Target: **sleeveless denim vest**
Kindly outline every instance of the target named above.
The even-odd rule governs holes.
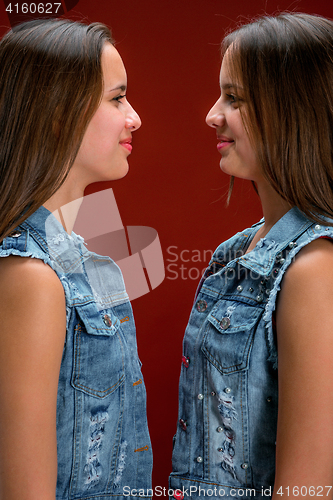
[[[333,238],[333,228],[315,224],[306,218],[297,208],[293,208],[281,218],[251,252],[245,254],[246,249],[263,221],[237,234],[217,248],[199,286],[184,338],[182,364],[180,380],[178,427],[174,440],[173,461],[173,471],[170,477],[170,498],[180,500],[188,498],[270,498],[274,484],[275,466],[275,449],[278,401],[277,369],[277,351],[272,316],[275,309],[277,295],[284,274],[300,249],[316,238],[323,237]]]
[[[0,257],[15,255],[40,259],[53,268],[62,283],[66,298],[67,330],[59,378],[57,408],[58,475],[56,500],[92,499],[97,500],[132,498],[128,492],[141,489],[147,492],[151,485],[152,454],[146,416],[146,394],[137,351],[134,319],[120,269],[109,257],[102,257],[87,250],[81,237],[74,234],[68,235],[52,214],[42,206],[5,239],[0,246]]]

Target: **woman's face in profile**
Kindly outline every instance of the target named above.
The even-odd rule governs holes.
[[[243,116],[246,115],[246,103],[244,100],[244,91],[241,85],[231,77],[229,61],[232,56],[228,49],[223,59],[221,68],[220,77],[221,96],[210,110],[206,118],[207,124],[216,129],[217,137],[218,141],[217,148],[221,156],[220,167],[226,173],[233,176],[258,181],[262,175],[260,171],[256,154],[245,129],[240,109],[242,108]]]
[[[120,179],[128,173],[128,164],[127,159],[132,149],[131,142],[132,132],[141,126],[140,118],[128,102],[126,98],[127,79],[126,72],[121,57],[115,48],[109,43],[105,43],[101,58],[104,89],[100,105],[89,123],[78,153],[70,173],[78,182],[82,182],[87,185],[93,182]]]

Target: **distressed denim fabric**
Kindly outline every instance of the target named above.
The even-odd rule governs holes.
[[[274,484],[275,466],[275,448],[278,402],[277,367],[277,350],[272,318],[281,281],[285,272],[299,250],[313,240],[320,237],[333,238],[333,228],[315,224],[306,218],[297,208],[293,208],[279,220],[265,237],[259,241],[253,251],[245,254],[246,249],[263,221],[239,233],[218,247],[200,284],[184,338],[182,365],[180,378],[178,427],[174,441],[173,460],[173,471],[170,477],[170,488],[176,492],[170,498],[215,498],[230,497],[238,499],[245,498],[270,498]]]
[[[56,500],[92,499],[97,500],[132,498],[123,492],[140,488],[146,491],[151,487],[152,454],[146,416],[146,394],[137,351],[135,328],[131,306],[125,290],[121,272],[117,265],[108,257],[99,256],[87,250],[81,237],[74,234],[68,235],[52,214],[45,207],[41,207],[5,239],[0,246],[0,256],[16,255],[41,259],[53,268],[61,281],[65,291],[67,315],[67,331],[60,372],[57,405],[58,473]]]

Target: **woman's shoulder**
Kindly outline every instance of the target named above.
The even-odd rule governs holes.
[[[32,306],[34,310],[49,309],[59,306],[63,303],[64,311],[65,309],[65,296],[63,287],[58,277],[51,267],[39,259],[10,255],[5,258],[0,258],[0,296],[1,310],[5,313],[8,308],[19,307],[22,314],[29,311]]]
[[[298,252],[288,268],[281,285],[277,310],[280,317],[286,316],[293,317],[296,322],[302,324],[303,322],[316,324],[317,321],[321,322],[331,322],[332,316],[333,290],[333,240],[323,238],[319,238],[312,241],[305,246]],[[296,332],[296,327],[292,329]]]
[[[307,280],[307,284],[319,281],[320,280],[329,281],[333,286],[333,279],[331,283],[330,281],[333,277],[333,239],[329,238],[322,238],[320,237],[311,241],[301,248],[299,252],[295,256],[285,276],[285,280],[292,281],[300,281]]]

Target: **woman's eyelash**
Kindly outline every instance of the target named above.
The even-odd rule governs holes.
[[[238,99],[236,95],[232,94],[226,94],[226,95],[231,102],[237,102]]]
[[[118,101],[116,102],[121,102],[121,98],[122,99],[126,97],[126,94],[122,95],[120,95],[112,99],[113,100]]]

